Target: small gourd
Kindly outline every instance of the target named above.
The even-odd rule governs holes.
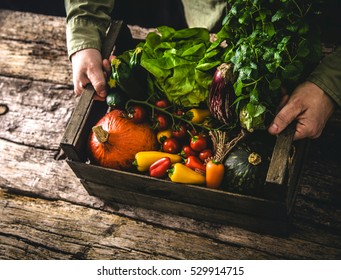
[[[236,146],[226,157],[224,161],[225,170],[223,182],[221,186],[223,190],[241,194],[261,196],[262,194],[265,181],[271,158],[273,146],[267,142],[256,141],[256,142],[249,141],[246,143],[244,142]]]
[[[124,109],[127,101],[128,101],[128,98],[124,92],[118,88],[113,88],[115,89],[110,89],[108,94],[106,97],[106,101],[108,106],[112,109]]]

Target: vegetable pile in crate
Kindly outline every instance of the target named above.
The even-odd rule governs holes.
[[[311,66],[318,61],[320,43],[308,24],[308,16],[314,10],[309,2],[302,1],[299,5],[293,1],[229,1],[229,10],[224,20],[224,24],[213,42],[207,28],[191,28],[179,30],[164,26],[148,34],[146,40],[138,45],[135,49],[128,50],[111,60],[112,74],[109,80],[110,92],[107,98],[108,105],[112,108],[125,109],[127,118],[135,122],[149,123],[157,135],[160,145],[159,150],[173,154],[181,154],[183,158],[182,164],[198,172],[199,179],[208,172],[217,172],[213,177],[208,173],[206,185],[216,188],[222,188],[221,183],[212,184],[208,178],[218,177],[218,182],[223,182],[224,172],[219,176],[218,168],[226,160],[227,167],[224,184],[235,185],[231,188],[223,188],[249,194],[250,184],[255,188],[255,183],[250,181],[251,176],[261,186],[260,176],[265,183],[265,177],[250,171],[269,161],[271,154],[262,157],[254,149],[248,139],[254,130],[265,129],[268,121],[273,116],[280,99],[282,91],[291,89],[305,76]],[[198,156],[205,151],[211,155],[204,159]],[[171,181],[174,168],[168,166]],[[202,149],[193,148],[204,142]],[[263,134],[264,142],[270,137]],[[220,135],[215,131],[225,131]],[[234,152],[228,153],[237,145]],[[204,184],[204,180],[197,180]]]
[[[310,35],[314,32],[307,21],[314,8],[305,0],[298,5],[293,1],[228,1],[229,8],[222,28],[213,39],[205,28],[191,28],[179,30],[164,26],[148,34],[145,41],[116,55],[111,61],[112,73],[108,81],[109,93],[105,103],[92,100],[90,96],[83,95],[65,134],[61,145],[69,158],[68,163],[90,193],[111,201],[122,202],[202,219],[237,224],[259,231],[276,232],[286,231],[297,189],[297,185],[305,144],[292,143],[293,132],[289,129],[277,138],[269,135],[265,129],[273,117],[283,89],[290,90],[304,77],[309,69],[319,59],[318,40]],[[283,148],[281,154],[276,151]],[[76,116],[83,116],[79,121]]]

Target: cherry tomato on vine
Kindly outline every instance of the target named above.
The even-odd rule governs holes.
[[[166,108],[170,106],[170,104],[168,100],[164,99],[160,99],[155,102],[155,106],[161,108]]]
[[[127,111],[129,111],[128,114],[129,119],[135,123],[141,123],[145,121],[147,116],[146,109],[143,107],[139,105],[134,105]]]
[[[190,142],[190,147],[195,151],[200,152],[207,148],[207,139],[203,136],[201,134],[197,134],[199,135],[192,136]]]
[[[181,156],[185,157],[183,158],[188,158],[190,156],[197,156],[198,154],[199,153],[195,151],[188,145],[184,145],[182,148],[181,152]]]
[[[188,136],[187,128],[185,124],[180,124],[178,125],[174,127],[173,126],[172,132],[172,136],[176,138],[181,139],[186,138],[184,137]]]
[[[170,125],[169,117],[164,114],[159,114],[155,116],[156,127],[159,131],[168,129]]]
[[[173,114],[177,116],[184,116],[185,115],[185,111],[182,109],[176,109]]]
[[[163,151],[169,153],[173,154],[177,154],[180,150],[180,145],[177,139],[173,137],[170,137],[165,140],[162,145]]]
[[[210,149],[206,149],[202,150],[199,154],[199,158],[203,161],[206,162],[204,161],[213,155],[213,151]]]

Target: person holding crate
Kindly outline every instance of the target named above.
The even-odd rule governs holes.
[[[67,45],[69,57],[72,63],[74,90],[77,96],[81,94],[88,83],[92,84],[96,92],[96,98],[103,101],[106,96],[106,82],[107,76],[110,71],[110,64],[108,60],[102,58],[100,52],[107,28],[111,21],[111,15],[115,0],[98,1],[72,0],[65,0],[65,6],[67,17]],[[297,120],[295,140],[305,138],[316,138],[320,136],[328,120],[332,114],[336,106],[341,106],[341,47],[336,47],[334,52],[325,57],[312,72],[307,79],[290,94],[283,97],[280,109],[268,129],[270,134],[280,134],[292,121]],[[171,11],[167,5],[177,5],[176,8],[184,8],[178,14],[184,14],[187,26],[177,26],[181,27],[205,27],[213,32],[220,22],[226,8],[226,0],[211,0],[207,1],[193,0],[184,0],[180,1],[157,1],[161,6],[166,5],[167,11]],[[331,22],[329,33],[340,34],[340,27],[339,22]],[[335,6],[340,7],[340,2],[330,0],[329,10],[339,11]],[[167,23],[159,22],[158,24],[168,25]]]

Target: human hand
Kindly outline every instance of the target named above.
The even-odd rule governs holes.
[[[100,100],[104,101],[107,94],[106,83],[107,77],[110,72],[110,62],[106,59],[102,60],[102,57],[100,53],[97,49],[84,49],[73,54],[71,58],[72,63],[74,91],[77,95],[81,95],[84,91],[86,85],[90,83],[94,88],[96,92],[94,99]]]
[[[332,114],[335,106],[333,101],[329,96],[324,93],[324,91],[315,84],[307,81],[298,86],[293,92],[290,97],[287,95],[283,98],[280,111],[278,112],[268,130],[269,134],[277,135],[287,127],[292,121],[297,120],[296,130],[294,136],[294,140],[306,138],[316,138],[320,136],[328,120]]]

